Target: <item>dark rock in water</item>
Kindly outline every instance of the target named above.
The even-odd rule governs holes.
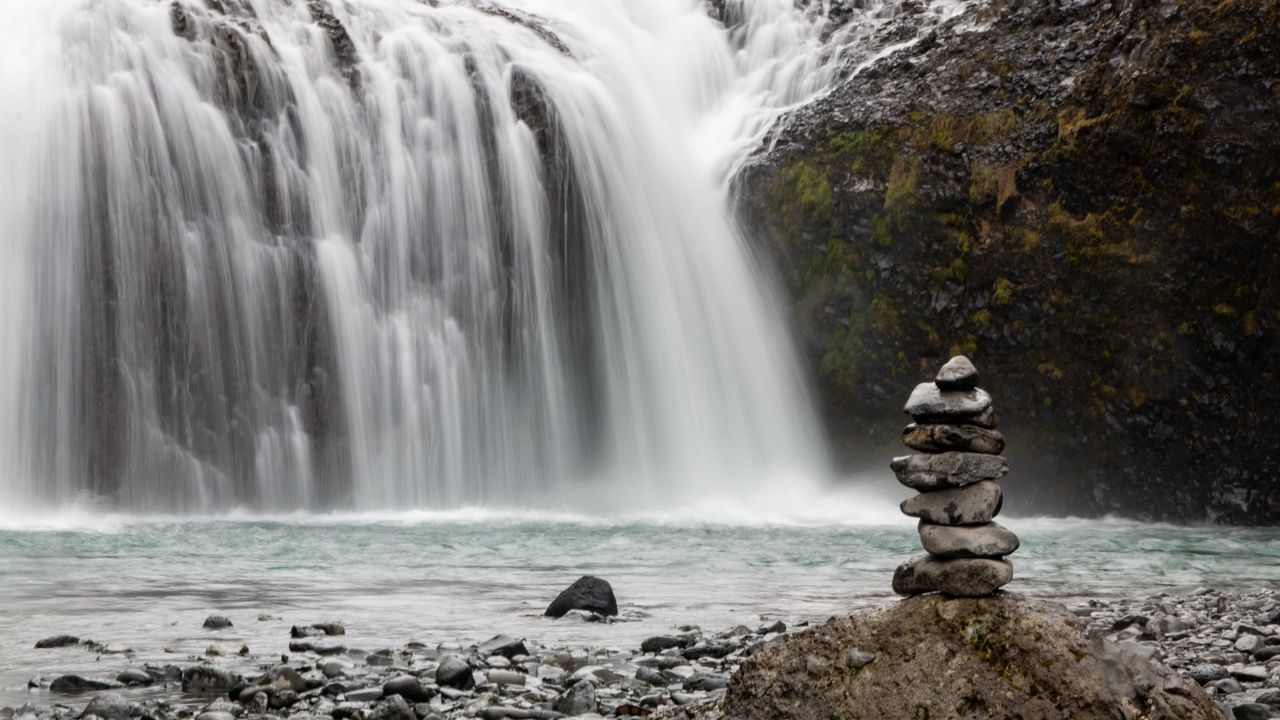
[[[497,655],[510,659],[518,655],[528,655],[529,651],[522,640],[504,635],[499,635],[478,646],[477,651],[483,658]]]
[[[992,398],[987,392],[979,388],[961,391],[942,391],[933,383],[921,383],[914,388],[903,410],[919,423],[932,423],[961,422],[980,416],[992,407]]]
[[[369,720],[418,720],[412,708],[403,696],[394,695],[379,702],[372,710],[369,715]]]
[[[673,636],[655,636],[644,640],[641,645],[641,651],[645,653],[656,653],[666,649],[677,647],[688,647],[687,641]]]
[[[724,644],[704,644],[700,645],[696,645],[685,650],[681,653],[683,657],[689,660],[695,660],[708,657],[713,658],[722,658],[730,654],[734,649],[732,646]]]
[[[903,441],[908,447],[928,453],[959,451],[997,455],[1004,451],[1005,443],[1003,436],[1000,432],[975,425],[921,424],[911,423],[903,431]]]
[[[336,655],[341,654],[346,652],[346,647],[339,645],[328,645],[318,644],[305,640],[299,640],[295,641],[291,641],[288,646],[290,652],[312,652],[323,656]]]
[[[345,628],[342,624],[335,622],[328,622],[324,623],[314,623],[310,626],[322,631],[327,635],[332,636],[345,635]]]
[[[208,665],[197,665],[185,669],[182,673],[182,688],[184,692],[201,693],[215,693],[219,694],[229,692],[240,680],[239,676],[220,668]]]
[[[920,554],[899,565],[895,572],[892,583],[893,592],[903,595],[913,595],[936,592],[952,597],[973,598],[989,595],[1012,580],[1012,565],[1006,560],[978,559],[938,559],[926,554]]]
[[[557,712],[565,715],[572,716],[595,712],[597,707],[597,701],[595,687],[591,680],[581,679],[571,687],[554,702],[553,709]]]
[[[418,678],[413,676],[399,676],[387,681],[382,688],[383,696],[402,696],[407,700],[414,703],[430,701],[435,694],[433,689],[422,686]]]
[[[49,690],[53,692],[71,694],[120,688],[121,684],[114,682],[82,677],[81,675],[62,675],[51,682]]]
[[[123,671],[116,676],[116,682],[126,685],[149,685],[154,683],[156,679],[149,673],[142,670],[130,668]]]
[[[546,610],[544,614],[551,617],[560,618],[572,609],[585,610],[607,616],[616,616],[618,612],[616,600],[609,582],[594,576],[583,576],[559,594]]]
[[[999,485],[991,481],[983,481],[961,488],[924,493],[901,502],[900,509],[904,514],[937,524],[956,525],[970,525],[990,522],[999,513],[1002,502],[1002,493]]]
[[[218,615],[212,615],[207,617],[203,624],[203,629],[225,629],[233,626],[232,622],[224,616]]]
[[[940,454],[917,454],[895,457],[889,465],[900,483],[921,492],[928,492],[961,487],[986,480],[994,480],[1004,477],[1010,471],[1005,458],[992,455],[961,452],[945,452]]]
[[[1087,632],[1087,623],[1055,603],[1008,594],[978,599],[947,599],[937,595],[918,597],[827,623],[768,646],[743,665],[731,682],[725,701],[725,716],[741,720],[825,720],[829,718],[1036,718],[1060,720],[1220,720],[1220,715],[1205,692],[1163,666],[1124,653]],[[874,664],[852,673],[848,654],[854,649],[876,654]]]
[[[436,683],[443,687],[450,687],[465,690],[474,687],[474,676],[471,667],[461,658],[455,655],[446,655],[440,661],[436,671]]]
[[[291,627],[290,634],[291,638],[301,638],[323,636],[327,634],[319,628],[310,625],[302,626],[295,625]]]
[[[935,378],[935,383],[940,390],[967,390],[976,388],[979,383],[979,374],[976,368],[968,358],[962,355],[953,357],[941,367]]]
[[[86,716],[95,716],[107,720],[128,720],[129,718],[142,715],[142,707],[129,701],[118,693],[105,693],[92,698],[81,715]]]
[[[78,637],[67,635],[58,635],[42,639],[33,646],[37,649],[59,648],[78,644],[80,641]]]
[[[919,533],[923,547],[928,553],[941,558],[998,558],[1011,554],[1019,548],[1019,541],[1016,535],[1002,526],[994,522],[973,526],[953,526],[932,524],[922,521],[919,526]]]
[[[779,633],[786,633],[787,627],[783,621],[779,620],[769,624],[763,625],[757,630],[760,634]]]

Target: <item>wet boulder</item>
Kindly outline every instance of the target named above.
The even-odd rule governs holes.
[[[584,610],[606,616],[616,616],[618,612],[617,602],[610,584],[603,579],[593,576],[583,576],[559,594],[546,610],[544,614],[549,617],[560,618],[571,610]]]

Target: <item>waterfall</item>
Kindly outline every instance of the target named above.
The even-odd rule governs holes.
[[[725,188],[733,171],[781,111],[829,86],[853,30],[833,40],[825,6],[798,7],[789,0],[501,0],[46,0],[8,8],[0,52],[0,252],[0,497],[11,507],[40,509],[90,494],[130,511],[215,512],[240,506],[263,511],[560,504],[657,508],[685,497],[726,495],[825,472],[824,450],[778,303],[728,213]]]

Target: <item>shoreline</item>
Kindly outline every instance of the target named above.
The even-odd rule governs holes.
[[[0,708],[0,720],[59,720],[92,715],[108,720],[194,718],[198,720],[233,720],[241,716],[330,717],[336,720],[422,720],[466,717],[551,719],[597,712],[601,715],[687,715],[676,707],[712,712],[735,671],[765,643],[778,642],[810,625],[770,620],[757,625],[707,631],[687,624],[628,648],[539,643],[536,638],[499,637],[476,645],[443,644],[431,646],[415,641],[393,648],[359,649],[345,646],[342,626],[297,626],[284,658],[248,650],[160,665],[134,662],[128,655],[70,637],[60,641],[99,654],[100,673],[33,678],[26,703]],[[1237,706],[1259,706],[1250,717],[1280,716],[1280,591],[1226,592],[1203,588],[1186,595],[1159,594],[1143,598],[1091,600],[1066,605],[1096,633],[1166,665],[1201,684],[1230,717]],[[559,622],[589,622],[600,618],[577,611]]]

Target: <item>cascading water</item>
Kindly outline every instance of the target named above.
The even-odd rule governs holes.
[[[822,7],[798,8],[789,0],[729,0],[710,10],[699,0],[505,0],[501,5],[441,0],[48,0],[7,10],[0,83],[0,281],[0,498],[11,508],[45,508],[87,492],[136,511],[276,510],[558,503],[645,506],[695,494],[718,495],[823,472],[823,451],[780,316],[727,214],[724,188],[735,166],[782,109],[824,89],[863,23],[850,23],[832,40]],[[867,23],[892,19],[892,3],[871,3]]]

